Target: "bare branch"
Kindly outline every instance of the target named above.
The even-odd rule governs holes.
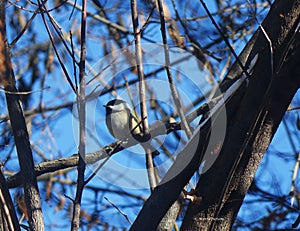
[[[18,94],[6,94],[7,107],[11,124],[11,128],[14,136],[14,140],[16,145],[19,163],[20,166],[25,197],[27,212],[29,216],[29,225],[31,230],[36,231],[44,231],[44,225],[41,207],[40,195],[39,192],[34,167],[32,152],[30,145],[28,133],[25,120],[19,98]],[[4,85],[5,92],[18,92],[16,86],[16,82],[7,46],[6,40],[5,5],[3,0],[1,0],[0,3],[0,56],[1,64],[0,75],[0,79]]]
[[[132,223],[127,215],[119,208],[111,201],[106,197],[103,198],[108,201],[115,209],[116,207],[116,209],[121,215],[125,217],[125,219],[130,223],[128,224],[132,224]]]
[[[170,70],[170,62],[169,51],[167,41],[165,25],[165,16],[163,7],[162,2],[163,1],[159,0],[157,1],[160,15],[161,25],[161,32],[164,46],[165,64],[165,68],[168,78],[169,84],[172,94],[175,103],[176,109],[178,112],[180,118],[183,125],[184,130],[188,138],[192,137],[192,133],[190,127],[185,118],[185,117],[179,97],[177,90],[177,89],[173,80],[172,74]]]
[[[131,0],[131,5],[132,21],[134,30],[135,42],[135,51],[136,59],[137,65],[136,63],[138,77],[139,81],[139,87],[140,103],[142,122],[142,126],[143,130],[142,131],[144,137],[149,136],[149,131],[148,116],[146,104],[146,91],[144,73],[142,58],[141,41],[141,34],[138,27],[139,22],[138,18],[137,5],[136,0]],[[150,145],[143,144],[143,147],[145,147],[146,157],[146,166],[148,174],[149,184],[152,192],[156,185],[156,184],[152,154],[150,147],[147,147]]]
[[[14,207],[5,179],[3,175],[2,170],[0,170],[0,205],[1,210],[2,224],[0,225],[1,229],[6,230],[20,230],[20,228],[16,213]]]
[[[86,157],[86,99],[85,92],[86,84],[85,77],[86,77],[85,73],[86,51],[86,30],[87,8],[87,0],[82,0],[82,4],[81,27],[81,48],[79,68],[79,79],[80,89],[78,97],[77,95],[79,122],[79,159],[77,169],[78,171],[77,186],[75,199],[73,203],[73,213],[71,226],[71,230],[78,230],[79,228],[80,219],[81,203],[84,186],[85,185],[84,180],[84,176],[86,165],[85,161]]]

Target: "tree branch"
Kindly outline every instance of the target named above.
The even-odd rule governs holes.
[[[85,94],[86,82],[85,80],[86,76],[85,70],[86,58],[86,36],[87,4],[87,0],[82,0],[81,25],[81,47],[80,52],[79,75],[79,93],[77,96],[77,107],[79,118],[79,159],[77,169],[78,171],[77,186],[75,199],[73,203],[73,213],[71,225],[71,230],[78,230],[80,223],[81,201],[85,183],[84,181],[84,177],[86,165],[86,104],[86,98]]]
[[[0,66],[0,79],[6,92],[5,94],[7,103],[8,112],[15,143],[17,150],[18,158],[20,167],[27,211],[29,216],[29,225],[31,230],[42,231],[44,230],[44,225],[41,207],[40,197],[34,167],[32,152],[30,146],[29,137],[20,101],[19,95],[7,93],[8,92],[17,93],[16,82],[12,68],[12,64],[10,59],[6,41],[5,12],[5,5],[3,0],[0,0]]]
[[[299,32],[294,31],[299,23],[300,1],[278,1],[274,3],[262,26],[271,40],[274,47],[274,73],[272,69],[272,57],[269,42],[266,38],[264,33],[259,29],[243,51],[243,53],[250,51],[259,55],[259,59],[248,84],[244,97],[234,102],[238,107],[227,104],[227,113],[229,117],[226,136],[223,147],[214,165],[205,173],[201,177],[196,189],[204,199],[202,204],[190,205],[182,226],[182,230],[189,230],[201,226],[208,230],[228,230],[232,225],[246,193],[251,184],[257,168],[286,110],[300,83],[300,70],[297,58],[300,54]],[[215,184],[209,184],[213,176]]]
[[[201,177],[197,190],[197,196],[201,196],[204,201],[200,204],[192,204],[189,209],[189,212],[182,226],[182,230],[196,230],[200,228],[218,230],[229,230],[244,196],[248,189],[248,185],[251,181],[256,168],[272,136],[266,136],[268,140],[262,139],[263,131],[274,133],[291,99],[299,85],[299,64],[298,67],[293,66],[297,60],[296,56],[291,57],[291,71],[289,76],[277,76],[278,82],[272,86],[272,98],[265,106],[270,105],[265,110],[273,110],[268,114],[262,113],[263,117],[257,118],[257,104],[253,109],[249,108],[255,102],[261,103],[261,95],[257,96],[258,92],[262,93],[266,93],[266,87],[270,81],[269,70],[265,68],[268,66],[270,55],[265,51],[269,51],[269,45],[264,36],[259,30],[255,34],[239,57],[239,59],[244,66],[258,53],[259,59],[256,65],[252,76],[249,80],[249,85],[245,95],[245,88],[237,91],[234,96],[230,98],[226,104],[227,117],[236,114],[236,110],[240,106],[243,113],[237,114],[235,119],[230,117],[230,122],[228,129],[232,130],[233,137],[229,138],[228,130],[224,144],[229,149],[224,153],[224,146],[214,165]],[[155,230],[161,219],[172,204],[178,197],[183,187],[194,173],[199,167],[204,153],[211,151],[206,149],[210,134],[210,124],[206,123],[201,127],[201,139],[199,131],[192,138],[182,152],[181,152],[161,183],[153,192],[143,207],[130,230],[140,230],[146,223],[149,230]],[[220,194],[224,185],[224,181],[234,161],[240,150],[244,136],[248,134],[249,128],[242,131],[242,137],[240,128],[243,124],[249,126],[254,121],[248,116],[255,114],[254,120],[259,119],[257,125],[263,125],[265,122],[266,127],[263,126],[260,134],[257,129],[252,130],[259,135],[256,139],[251,139],[248,145],[255,141],[257,146],[262,148],[257,150],[248,167],[245,171],[249,173],[239,185],[234,185],[229,189],[239,188],[239,190],[233,192],[230,198],[226,197],[227,204],[221,211],[220,216],[225,219],[220,222],[215,226],[209,226],[214,223],[213,218],[219,218],[214,216],[216,209],[214,207],[219,200]],[[286,30],[285,35],[293,30],[287,26],[293,27],[299,16],[292,16],[290,12],[299,12],[299,1],[276,1],[263,24],[263,27],[284,24],[280,15],[290,15],[289,19],[289,23],[285,23],[285,27],[276,26],[272,32],[268,30],[269,36],[277,38],[282,41],[286,39],[281,30]],[[221,85],[221,89],[230,89],[232,82],[239,78],[243,71],[236,61],[225,80]],[[279,58],[283,53],[284,44],[277,43],[278,47],[274,49]],[[215,126],[214,123],[225,118],[217,117],[209,122]],[[278,74],[288,73],[288,69],[286,65]],[[275,109],[278,102],[275,103],[275,99],[279,100],[281,104],[278,109],[278,115]],[[242,161],[245,165],[249,159],[243,157]],[[233,201],[238,205],[233,208],[232,205]],[[235,179],[238,179],[240,175],[236,174]],[[298,53],[300,49],[296,45]],[[217,147],[217,143],[211,147]],[[242,169],[238,169],[242,175]],[[263,145],[260,140],[265,141]],[[241,118],[245,119],[241,123]],[[197,147],[196,151],[192,147]],[[212,185],[212,178],[214,182]]]

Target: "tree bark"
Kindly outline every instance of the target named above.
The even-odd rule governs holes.
[[[298,61],[299,53],[299,33],[294,33],[299,20],[299,0],[276,0],[262,25],[272,42],[273,53],[271,57],[270,47],[267,39],[260,29],[256,32],[239,57],[243,65],[249,64],[253,57],[258,53],[258,59],[247,86],[243,85],[226,104],[227,118],[227,124],[225,142],[214,165],[202,175],[196,189],[197,196],[202,197],[204,202],[191,204],[188,209],[181,228],[183,230],[230,230],[245,195],[253,179],[254,174],[291,100],[299,86],[300,80],[300,66]],[[155,230],[159,222],[172,204],[179,196],[181,191],[194,173],[199,167],[207,148],[207,142],[210,137],[210,124],[206,123],[199,132],[194,135],[182,152],[178,156],[176,160],[162,181],[154,190],[138,215],[130,230]],[[241,69],[236,62],[229,72],[227,77],[221,85],[221,90],[226,91],[233,81],[243,73]],[[219,115],[210,123],[214,124],[223,118]],[[273,69],[271,69],[271,60],[273,60]],[[233,177],[228,176],[233,173]]]
[[[30,145],[28,133],[18,91],[16,87],[16,82],[7,46],[6,39],[5,12],[5,5],[4,0],[0,0],[0,80],[4,87],[9,117],[18,156],[22,179],[27,210],[29,217],[29,225],[31,230],[44,231],[44,226],[40,198],[34,167],[33,157]]]
[[[300,1],[288,0],[281,0],[274,3],[263,25],[264,29],[272,42],[274,67],[271,71],[271,61],[272,57],[269,44],[265,36],[260,30],[256,35],[257,39],[249,41],[249,45],[253,47],[252,54],[259,53],[259,59],[244,95],[240,101],[227,105],[227,130],[224,144],[216,162],[207,172],[202,175],[196,189],[203,200],[201,204],[190,204],[184,219],[181,230],[230,230],[245,196],[252,182],[258,166],[276,131],[280,122],[284,115],[288,106],[299,87],[300,81],[300,67],[299,63],[300,51],[300,35],[299,31],[300,15]]]
[[[7,186],[5,181],[5,177],[3,175],[2,170],[0,170],[0,230],[12,230],[19,231],[20,229],[19,223],[17,217],[15,210],[14,205],[11,198],[8,187]]]

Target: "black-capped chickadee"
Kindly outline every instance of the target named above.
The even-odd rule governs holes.
[[[118,139],[123,139],[129,137],[131,134],[134,138],[141,137],[141,129],[139,123],[128,103],[120,99],[115,99],[110,101],[105,105],[104,106],[106,109],[106,124],[109,131],[112,136]],[[155,156],[159,154],[159,152],[153,148],[150,148],[153,150],[152,153]]]
[[[134,116],[130,107],[125,101],[119,99],[115,99],[110,101],[104,106],[106,109],[106,124],[108,129],[112,136],[118,139],[122,139],[127,138],[130,134],[134,135],[140,133],[140,127],[136,125],[138,125],[138,121],[136,117]]]

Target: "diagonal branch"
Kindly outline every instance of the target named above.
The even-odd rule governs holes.
[[[173,80],[172,74],[170,68],[170,63],[169,50],[167,42],[166,30],[165,25],[165,16],[163,7],[162,2],[162,0],[157,0],[160,15],[161,29],[162,38],[164,46],[165,64],[165,68],[168,78],[169,84],[175,104],[177,110],[180,118],[182,122],[184,130],[188,138],[192,137],[192,133],[190,127],[185,118],[184,112],[183,111],[182,106],[177,89]]]

